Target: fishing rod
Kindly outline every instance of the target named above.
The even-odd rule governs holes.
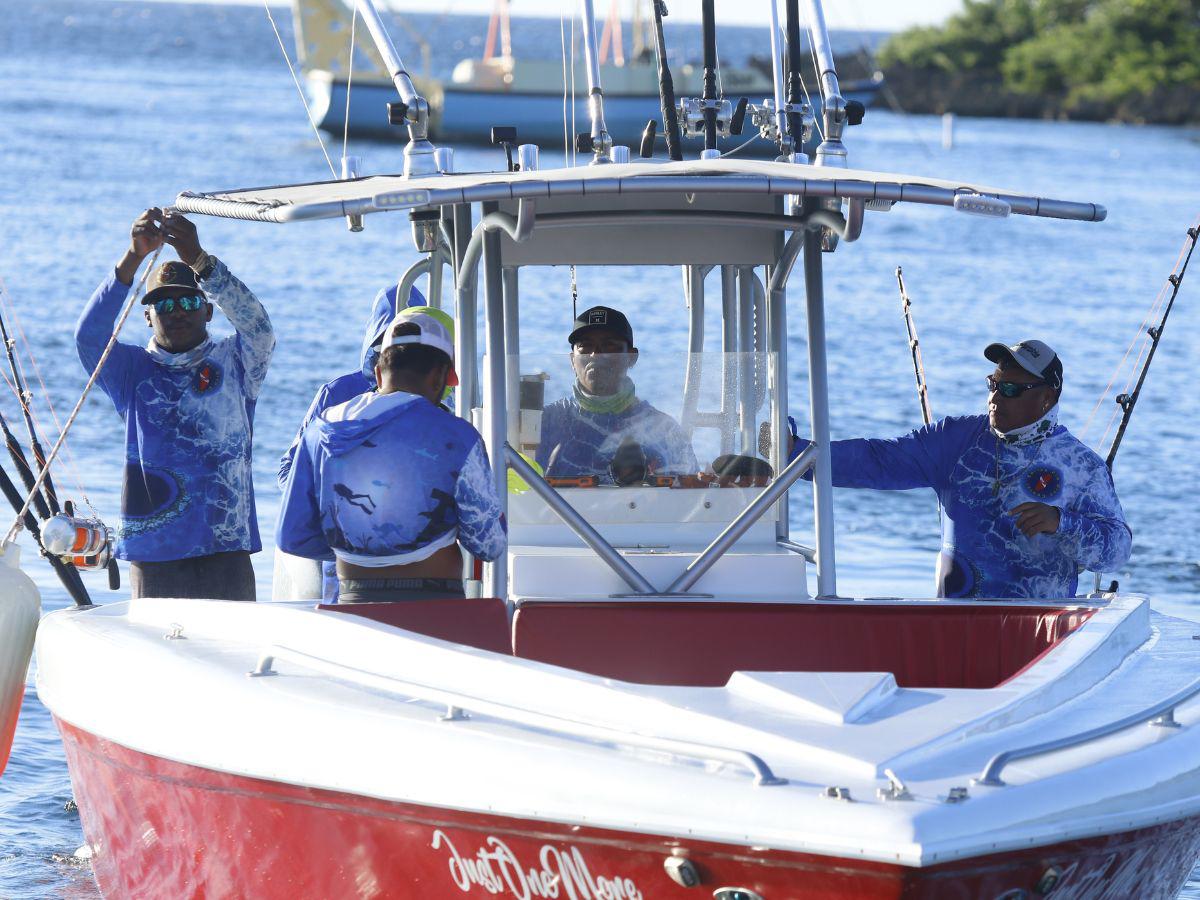
[[[702,0],[703,66],[702,109],[704,136],[704,150],[713,150],[717,149],[717,84],[716,71],[717,67],[715,25],[715,0]]]
[[[800,111],[804,102],[801,78],[801,60],[799,10],[799,0],[786,0],[785,16],[787,64],[787,97],[788,111],[786,115],[788,133],[792,139],[792,146],[795,151],[802,152],[804,145],[804,125],[803,116]]]
[[[933,420],[926,379],[923,367],[923,360],[916,328],[911,312],[911,301],[908,295],[902,272],[902,268],[898,266],[895,271],[902,303],[909,347],[911,352],[916,381],[917,391],[922,413],[924,425],[930,425]]]
[[[89,594],[77,570],[54,554],[45,554],[47,558],[63,586],[79,608],[85,608],[93,605]],[[0,465],[0,490],[18,514],[24,506],[24,496],[20,493],[5,469]],[[23,521],[26,528],[40,548],[42,541],[40,525],[32,510],[26,510]]]
[[[39,491],[33,491],[38,480],[29,464],[23,448],[11,430],[4,416],[0,413],[0,427],[10,456],[27,494],[32,493],[34,507],[43,522],[51,519],[59,510],[52,511],[46,497]],[[55,553],[46,553],[65,587],[79,605],[91,605],[90,598],[79,571],[73,566],[65,563]],[[41,525],[37,522],[31,508],[26,517],[26,526],[33,519],[34,527],[29,530],[40,547],[44,548]],[[18,502],[14,509],[19,512],[24,503],[18,494]],[[4,477],[11,486],[12,482],[5,471]]]
[[[1114,401],[1121,407],[1122,415],[1118,428],[1105,460],[1107,468],[1111,472],[1114,460],[1139,397],[1149,368],[1163,333],[1164,328],[1180,289],[1200,232],[1200,226],[1192,226],[1187,231],[1187,238],[1185,242],[1186,254],[1182,254],[1182,263],[1178,271],[1168,276],[1168,281],[1172,286],[1172,291],[1161,318],[1156,326],[1150,326],[1147,330],[1150,340],[1149,350],[1142,365],[1133,391],[1128,394],[1118,394]]]
[[[668,14],[665,0],[653,0],[654,22],[654,41],[658,67],[660,103],[669,158],[674,161],[682,161],[681,136],[673,80],[668,63],[662,19]]]
[[[45,468],[45,452],[38,437],[29,406],[32,397],[22,376],[15,356],[14,341],[10,338],[2,308],[0,310],[0,339],[3,340],[20,407],[22,411],[30,444],[30,448],[39,473]],[[45,498],[52,514],[57,514],[60,510],[57,493],[48,472],[42,485]],[[8,428],[5,424],[6,441],[8,439]]]

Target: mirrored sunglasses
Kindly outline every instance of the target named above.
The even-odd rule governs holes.
[[[998,393],[1003,397],[1010,399],[1016,398],[1037,387],[1048,386],[1048,382],[1040,381],[1029,383],[1019,383],[1008,381],[1000,381],[992,375],[988,375],[987,380],[988,392]]]
[[[205,302],[204,298],[198,295],[180,297],[168,297],[157,300],[153,304],[158,314],[163,315],[173,313],[177,305],[185,312],[193,312],[199,310]]]

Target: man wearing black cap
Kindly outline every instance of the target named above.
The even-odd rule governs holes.
[[[568,338],[576,380],[572,394],[545,407],[542,420],[542,437],[536,459],[548,476],[595,476],[603,483],[633,484],[652,474],[689,474],[698,471],[694,452],[682,429],[672,418],[636,396],[635,386],[628,373],[638,360],[631,324],[623,313],[611,308],[596,305],[577,316]]]
[[[831,454],[834,486],[899,490],[926,487],[936,490],[942,509],[943,539],[936,573],[938,597],[1050,599],[1074,596],[1081,569],[1114,572],[1128,560],[1132,539],[1109,473],[1102,460],[1057,422],[1058,402],[1063,386],[1063,365],[1055,352],[1042,341],[1028,340],[1011,346],[995,343],[986,348],[983,355],[997,367],[988,378],[988,416],[949,417],[893,440],[859,439],[833,442]]]
[[[152,337],[145,347],[116,342],[96,380],[125,420],[126,458],[117,557],[130,561],[132,596],[166,596],[253,600],[256,594],[250,554],[261,549],[251,477],[251,442],[254,408],[275,345],[271,324],[261,303],[221,262],[201,249],[195,226],[185,218],[156,208],[145,211],[132,225],[130,248],[89,300],[75,329],[78,357],[90,374],[98,365],[141,262],[164,243],[174,247],[181,260],[164,262],[148,277],[144,316]],[[234,336],[213,341],[206,330],[216,303],[237,331]]]

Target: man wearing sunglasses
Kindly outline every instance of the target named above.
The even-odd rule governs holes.
[[[938,597],[1050,599],[1075,596],[1079,571],[1115,572],[1129,559],[1132,539],[1109,473],[1102,460],[1056,420],[1063,383],[1063,365],[1055,352],[1042,341],[1029,340],[1010,346],[993,343],[983,353],[997,368],[987,377],[988,415],[948,417],[896,439],[858,439],[832,442],[831,455],[834,486],[892,490],[933,488],[942,508],[942,545],[936,575]]]
[[[88,374],[96,369],[142,261],[165,243],[174,248],[180,260],[164,262],[148,276],[143,302],[145,322],[152,335],[145,347],[116,342],[96,381],[125,421],[125,471],[116,556],[129,561],[132,596],[255,600],[255,586],[250,554],[261,549],[251,477],[251,439],[255,405],[276,342],[266,311],[248,288],[202,248],[193,222],[155,207],[144,212],[132,225],[130,248],[89,300],[75,329],[79,358]],[[229,318],[236,334],[215,340],[207,332],[214,304]]]

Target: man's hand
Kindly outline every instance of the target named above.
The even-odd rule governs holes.
[[[162,210],[158,208],[150,208],[143,212],[134,222],[131,229],[131,239],[130,254],[141,260],[159,248],[163,242],[163,235],[159,224],[163,215]]]
[[[1060,510],[1056,507],[1041,503],[1031,501],[1023,503],[1008,511],[1007,515],[1017,517],[1016,525],[1026,537],[1031,537],[1040,533],[1053,534],[1057,532],[1059,527],[1061,514]]]
[[[192,266],[204,253],[199,241],[196,226],[190,221],[181,215],[176,214],[169,216],[164,216],[162,220],[162,234],[165,241],[176,249],[178,256],[185,264]]]
[[[160,208],[151,208],[144,211],[134,222],[131,228],[131,245],[116,266],[116,276],[122,284],[131,285],[134,277],[143,260],[149,255],[160,248],[163,242],[163,233],[160,223],[164,215]]]

